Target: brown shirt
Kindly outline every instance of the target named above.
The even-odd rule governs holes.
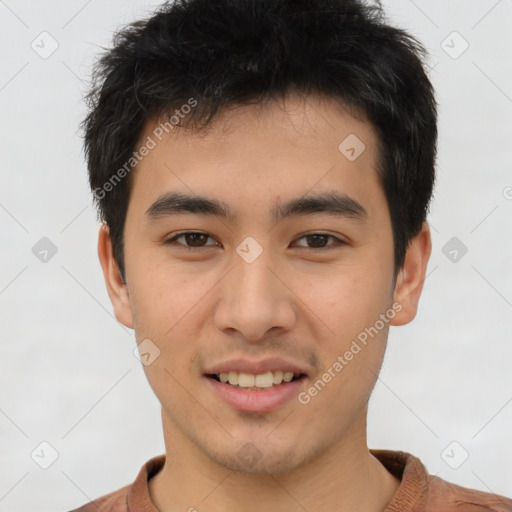
[[[502,496],[470,489],[450,483],[438,477],[429,475],[419,459],[406,452],[373,449],[369,451],[394,475],[402,481],[391,502],[384,512],[512,512],[512,500]],[[163,467],[166,455],[161,455],[149,460],[141,469],[134,483],[87,504],[71,512],[159,512],[150,498],[148,481]]]

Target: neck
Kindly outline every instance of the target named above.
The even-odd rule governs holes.
[[[259,512],[263,510],[272,510],[276,512],[288,512],[292,510],[314,512],[329,510],[344,512],[356,510],[367,512],[382,512],[390,502],[400,483],[368,450],[366,442],[366,417],[364,413],[364,428],[353,428],[336,444],[307,464],[290,473],[276,475],[239,473],[223,468],[204,456],[202,452],[177,430],[173,429],[164,421],[164,435],[166,443],[166,462],[161,471],[151,479],[149,485],[151,498],[160,512],[198,512],[205,510],[212,512]]]

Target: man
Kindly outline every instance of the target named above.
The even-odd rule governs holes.
[[[98,253],[117,320],[134,330],[147,378],[160,402],[166,453],[145,463],[134,483],[77,509],[82,512],[273,511],[512,511],[511,499],[460,487],[428,474],[419,459],[408,453],[367,449],[366,424],[368,402],[384,356],[389,326],[410,323],[416,313],[432,245],[426,217],[433,187],[437,132],[435,98],[421,61],[425,50],[409,34],[385,24],[381,11],[354,0],[225,0],[183,0],[162,6],[150,20],[133,23],[117,35],[114,46],[98,64],[84,129],[91,187],[104,223],[99,234]]]

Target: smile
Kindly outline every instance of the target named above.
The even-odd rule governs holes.
[[[228,384],[233,387],[240,389],[253,390],[262,390],[271,388],[282,385],[282,383],[289,383],[295,380],[300,379],[303,374],[286,371],[277,370],[258,374],[253,374],[242,372],[232,371],[209,375],[209,377],[214,379],[219,382]]]

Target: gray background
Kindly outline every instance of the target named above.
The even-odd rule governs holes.
[[[80,0],[54,1],[0,0],[2,70],[0,75],[1,171],[0,208],[1,235],[0,296],[1,347],[0,370],[0,510],[15,512],[67,510],[132,482],[145,460],[164,452],[159,406],[133,353],[134,335],[114,320],[96,254],[97,221],[88,190],[78,125],[86,111],[81,99],[94,57],[102,46],[109,46],[114,29],[150,12],[159,2]],[[419,456],[431,473],[465,486],[512,496],[512,371],[512,288],[511,255],[512,183],[510,142],[512,138],[512,0],[389,0],[384,3],[391,21],[415,34],[430,50],[431,75],[440,103],[438,183],[430,217],[433,236],[433,250],[419,314],[410,325],[391,329],[388,353],[371,402],[369,420],[369,446],[375,448],[401,449]],[[31,250],[45,236],[58,248],[42,262]],[[52,449],[40,442],[47,441],[59,455],[47,470],[37,465],[51,462]],[[54,44],[45,31],[59,44],[55,52],[46,58],[39,56]]]

